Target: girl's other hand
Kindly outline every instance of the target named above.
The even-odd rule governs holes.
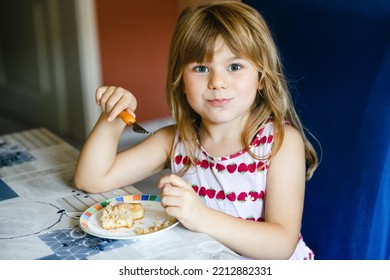
[[[101,107],[102,111],[108,115],[108,120],[111,121],[115,119],[121,112],[125,110],[131,114],[135,117],[135,111],[137,107],[137,101],[134,95],[129,91],[120,87],[108,86],[97,88],[95,96],[97,105]]]
[[[177,219],[187,228],[194,231],[202,231],[202,226],[203,226],[205,217],[207,217],[206,212],[208,208],[202,203],[190,184],[186,182],[178,176],[173,174],[162,177],[159,181],[158,187],[160,188],[161,203],[165,210],[167,215],[174,217]]]

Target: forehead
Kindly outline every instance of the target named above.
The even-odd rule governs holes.
[[[226,53],[234,55],[223,39],[219,37],[220,38],[217,38],[213,45],[212,52],[208,57],[205,57],[205,59],[210,59],[214,58],[214,57],[222,54],[222,53],[226,54]]]
[[[243,58],[245,57],[241,54],[235,53],[229,46],[223,38],[219,36],[212,44],[210,41],[210,45],[201,52],[204,55],[196,57],[197,58],[190,61],[191,62],[210,62],[215,58],[213,57],[218,56],[222,54],[227,56],[230,57],[238,57]]]

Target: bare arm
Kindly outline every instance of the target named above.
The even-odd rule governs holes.
[[[110,92],[103,94],[97,89],[97,103],[101,106],[103,111],[97,123],[90,134],[87,138],[81,151],[77,164],[74,179],[76,187],[87,192],[103,192],[134,183],[147,177],[163,169],[165,164],[169,157],[173,140],[174,130],[173,126],[163,128],[137,145],[129,149],[119,153],[117,151],[120,136],[126,124],[121,119],[117,117],[120,112],[124,110],[131,112],[135,111],[136,105],[135,97],[128,91],[118,88],[110,88]],[[105,94],[110,96],[102,101]],[[107,92],[107,87],[103,89]]]
[[[167,213],[176,217],[189,229],[206,233],[218,240],[236,252],[255,259],[288,259],[293,253],[297,244],[300,230],[304,199],[305,177],[305,162],[303,142],[301,137],[297,131],[290,127],[286,127],[285,139],[281,148],[271,163],[268,173],[265,203],[265,222],[255,222],[236,218],[221,212],[208,208],[202,204],[190,186],[179,178],[172,175],[161,178],[160,187],[162,187],[163,203],[167,208]]]

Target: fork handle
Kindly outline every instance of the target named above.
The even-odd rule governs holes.
[[[129,113],[125,111],[122,111],[119,115],[120,117],[126,124],[131,125],[136,122],[136,119]]]

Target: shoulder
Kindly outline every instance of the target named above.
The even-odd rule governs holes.
[[[292,145],[294,146],[296,145],[300,146],[300,145],[304,146],[303,138],[299,130],[287,123],[286,122],[283,126],[283,139],[281,139],[281,147],[288,147]],[[267,125],[271,127],[267,129],[272,132],[271,133],[277,137],[280,132],[273,124],[272,122],[267,124]]]
[[[150,137],[149,138],[160,143],[161,144],[165,144],[170,148],[174,140],[176,133],[176,125],[169,125],[159,129]]]
[[[302,146],[304,145],[302,136],[298,130],[290,125],[285,125],[284,128],[284,135],[283,140],[282,147],[283,145],[283,144],[290,145],[294,145]]]
[[[284,133],[281,145],[273,156],[272,162],[271,166],[278,166],[289,169],[292,168],[292,170],[299,166],[301,167],[305,165],[305,152],[304,141],[299,131],[295,128],[290,125],[284,125]],[[294,168],[291,167],[294,166]]]
[[[161,135],[163,137],[173,138],[175,136],[177,128],[176,124],[172,124],[172,125],[165,126],[159,129],[155,132],[155,135]]]

